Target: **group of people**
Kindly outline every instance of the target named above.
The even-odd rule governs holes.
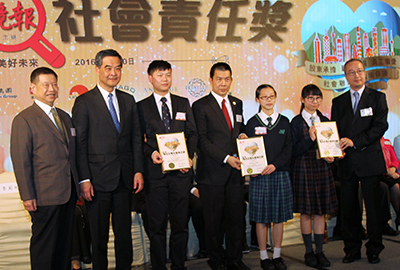
[[[231,67],[225,63],[216,63],[211,67],[209,80],[211,92],[190,105],[188,99],[169,92],[172,82],[172,66],[162,59],[151,62],[146,73],[154,91],[150,96],[137,103],[132,96],[116,88],[121,78],[123,63],[118,51],[108,49],[97,53],[95,60],[98,83],[93,89],[76,98],[71,117],[62,110],[53,106],[58,95],[57,74],[51,69],[43,67],[35,69],[31,75],[31,88],[35,98],[34,104],[14,117],[11,134],[11,155],[21,198],[32,219],[32,234],[30,250],[32,269],[70,269],[70,256],[73,209],[79,194],[85,199],[91,231],[93,270],[107,269],[107,250],[110,216],[115,237],[116,269],[131,269],[133,255],[131,229],[131,197],[145,188],[147,232],[150,240],[151,265],[153,269],[166,269],[167,254],[166,241],[167,223],[171,224],[170,251],[171,269],[185,269],[186,249],[188,238],[189,202],[194,175],[193,168],[162,172],[163,160],[157,145],[156,134],[184,132],[191,167],[196,152],[197,160],[195,180],[202,205],[208,263],[212,270],[235,269],[250,269],[242,262],[242,253],[244,230],[243,178],[240,171],[241,162],[237,154],[236,138],[263,136],[268,164],[262,173],[251,177],[249,192],[249,219],[255,223],[262,269],[287,269],[281,254],[284,222],[293,218],[293,212],[301,213],[301,229],[306,249],[305,263],[310,266],[328,267],[330,263],[322,251],[325,226],[325,215],[335,213],[338,207],[331,166],[334,161],[338,163],[338,176],[342,184],[343,222],[342,226],[345,256],[342,262],[349,263],[360,258],[361,240],[358,233],[361,222],[361,213],[358,201],[358,187],[360,182],[365,200],[369,240],[366,245],[369,263],[379,263],[379,253],[383,250],[381,225],[379,221],[379,180],[386,170],[380,139],[388,127],[387,118],[388,110],[384,94],[365,87],[365,71],[362,61],[355,59],[349,60],[343,68],[351,90],[333,100],[331,119],[337,123],[343,157],[318,159],[315,123],[328,120],[318,109],[322,100],[322,93],[316,85],[306,85],[301,92],[302,111],[292,121],[275,111],[274,107],[278,94],[272,85],[262,84],[255,90],[255,99],[260,105],[260,111],[244,124],[242,101],[229,94],[233,79]],[[273,223],[273,237],[274,251],[271,260],[266,253],[268,223]],[[312,245],[312,219],[314,228],[315,252]]]

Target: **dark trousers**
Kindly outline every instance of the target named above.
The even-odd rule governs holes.
[[[133,259],[133,253],[131,229],[132,224],[131,219],[131,212],[132,190],[127,188],[121,179],[117,189],[111,192],[102,192],[94,190],[94,195],[91,202],[86,202],[86,207],[88,212],[90,225],[92,244],[92,263],[94,270],[107,270],[108,260],[107,255],[110,221],[110,215],[111,213],[112,226],[114,234],[114,240],[116,264],[116,270],[130,270]]]
[[[66,204],[53,206],[38,206],[36,211],[30,212],[32,223],[32,234],[30,247],[31,269],[36,270],[48,269],[55,270],[67,270],[71,269],[71,257],[72,235],[72,224],[75,204],[77,200],[77,197],[74,185],[73,185],[70,199]]]
[[[90,233],[89,220],[85,204],[80,205],[76,204],[74,212],[74,217],[72,237],[72,246],[71,259],[74,260],[82,261],[86,263],[90,263],[92,258],[90,249],[91,245],[91,238]]]
[[[166,269],[166,231],[169,218],[171,228],[170,241],[170,249],[171,269],[185,269],[186,252],[188,237],[188,226],[189,198],[192,181],[192,177],[190,173],[185,177],[177,177],[175,172],[171,172],[166,174],[162,179],[146,179],[145,184],[146,199],[148,226],[148,234],[150,241],[150,248],[152,269]]]
[[[349,179],[345,180],[341,180],[342,217],[342,228],[344,243],[345,245],[344,250],[346,254],[353,253],[358,253],[361,249],[362,241],[359,236],[360,225],[362,218],[359,203],[358,192],[359,182],[361,183],[361,187],[364,198],[367,217],[367,229],[369,240],[366,244],[367,251],[367,255],[379,254],[384,248],[382,241],[382,220],[380,211],[381,207],[380,192],[380,176],[358,177],[353,173]]]
[[[189,212],[192,219],[192,222],[198,239],[199,245],[199,250],[206,250],[206,244],[204,226],[204,222],[202,206],[200,198],[199,198],[192,194],[190,194],[189,203]]]
[[[243,215],[243,198],[241,178],[239,171],[232,170],[232,172],[227,183],[223,186],[219,186],[198,184],[201,199],[203,208],[203,215],[205,223],[206,245],[210,260],[210,265],[230,264],[241,260],[242,256],[242,242],[244,230]],[[226,252],[224,252],[223,245],[224,235],[225,239]]]

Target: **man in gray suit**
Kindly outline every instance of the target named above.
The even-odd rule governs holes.
[[[66,270],[71,268],[72,219],[77,198],[78,177],[75,165],[75,130],[68,114],[62,110],[54,107],[54,102],[58,96],[57,74],[52,69],[41,67],[34,70],[31,74],[31,89],[35,98],[35,103],[21,112],[13,119],[11,134],[11,157],[13,162],[14,170],[21,198],[24,206],[31,216],[32,226],[32,233],[30,249],[31,263],[31,269],[43,269]]]

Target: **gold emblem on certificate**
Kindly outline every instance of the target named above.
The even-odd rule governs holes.
[[[267,161],[265,151],[263,137],[259,136],[260,137],[255,137],[243,139],[237,139],[238,152],[240,161],[242,162],[241,167],[242,176],[260,174],[264,169],[267,165]]]
[[[162,167],[163,172],[190,168],[189,158],[186,143],[185,137],[183,132],[178,133],[156,134],[157,141],[159,149],[159,153],[161,154],[163,160]]]
[[[336,124],[333,120],[328,122],[314,123],[316,130],[318,148],[320,157],[322,158],[329,157],[338,157],[343,155],[339,145],[339,140],[340,140]]]

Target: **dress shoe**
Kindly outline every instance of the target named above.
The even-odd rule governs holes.
[[[246,244],[248,243],[244,243],[243,245],[242,252],[243,254],[247,254],[250,253],[250,249],[248,245]]]
[[[249,270],[251,269],[242,262],[243,261],[239,261],[228,265],[227,269],[230,270]]]
[[[263,259],[265,260],[260,260],[261,268],[264,270],[275,270],[275,267],[272,261],[273,260],[267,259]]]
[[[318,265],[322,267],[329,267],[330,265],[330,264],[329,260],[328,260],[323,252],[319,252],[321,253],[316,253],[315,255]]]
[[[351,263],[355,261],[355,260],[359,260],[361,258],[361,254],[360,253],[352,254],[354,253],[350,253],[346,254],[344,258],[342,260],[343,263]]]
[[[284,263],[284,261],[282,257],[278,257],[278,258],[273,259],[273,263],[275,267],[276,270],[286,270],[287,268],[287,267]]]
[[[317,265],[317,260],[315,256],[314,252],[309,252],[304,255],[305,260],[305,264],[308,266],[312,267],[316,267]]]
[[[383,235],[391,236],[395,236],[399,235],[399,232],[394,230],[387,222],[383,229]]]
[[[225,265],[224,264],[209,260],[208,259],[207,263],[210,267],[213,270],[225,270],[227,269]]]
[[[373,255],[368,255],[368,262],[372,264],[376,264],[380,262],[380,260],[379,255],[375,255],[375,254]]]
[[[193,256],[194,258],[199,259],[207,258],[208,256],[208,254],[206,250],[202,249],[200,250],[199,251],[199,252]]]

